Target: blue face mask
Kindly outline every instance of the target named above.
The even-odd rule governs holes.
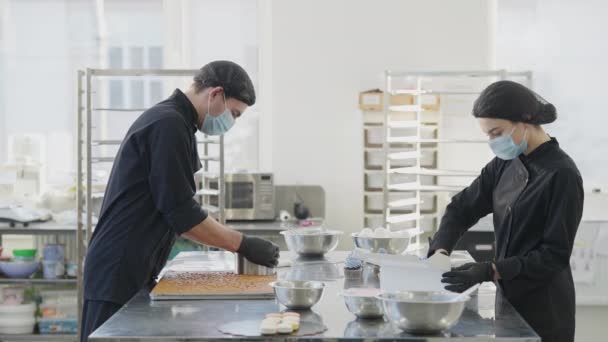
[[[234,125],[235,121],[231,111],[227,108],[226,104],[225,97],[224,98],[225,110],[219,116],[214,116],[208,111],[204,118],[202,126],[200,130],[205,134],[210,135],[223,135]],[[210,103],[208,99],[208,108],[210,108]]]
[[[500,136],[489,141],[489,145],[492,150],[497,157],[504,160],[511,160],[517,157],[527,150],[528,146],[527,141],[527,128],[524,133],[524,137],[522,142],[518,146],[514,141],[512,137],[515,127],[514,127],[511,133]]]

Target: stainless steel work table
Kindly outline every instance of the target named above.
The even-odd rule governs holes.
[[[302,314],[302,320],[322,322],[328,329],[320,335],[303,337],[241,337],[224,335],[216,329],[223,324],[235,321],[262,320],[266,313],[279,312],[286,309],[273,300],[236,300],[172,301],[152,302],[145,291],[140,292],[109,320],[90,336],[90,341],[205,341],[228,340],[244,341],[261,340],[336,341],[474,341],[540,341],[540,339],[508,302],[506,302],[492,284],[484,284],[476,295],[469,301],[459,322],[448,331],[437,335],[412,335],[402,332],[384,320],[374,321],[357,320],[346,308],[343,299],[337,294],[346,287],[378,286],[377,276],[370,266],[359,277],[349,272],[345,275],[342,262],[348,253],[342,252],[330,253],[324,260],[295,260],[292,267],[279,269],[278,276],[283,279],[323,280],[327,285],[322,300],[310,311]],[[231,254],[219,252],[213,256],[213,260],[221,259],[220,264],[230,265]],[[199,253],[198,255],[190,254],[190,258],[209,258],[208,254]]]

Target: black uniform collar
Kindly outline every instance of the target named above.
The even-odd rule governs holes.
[[[170,97],[169,100],[173,102],[178,106],[180,114],[183,115],[186,120],[192,124],[193,128],[193,133],[197,132],[198,126],[198,114],[194,106],[188,98],[180,89],[176,89]]]
[[[529,154],[527,155],[522,154],[520,157],[521,161],[527,162],[532,161],[546,153],[546,151],[548,151],[554,149],[555,147],[559,147],[559,144],[556,138],[550,136],[550,140],[545,142],[540,145],[534,150]]]

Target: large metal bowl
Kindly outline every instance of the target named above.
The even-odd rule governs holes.
[[[256,264],[246,259],[242,254],[236,253],[235,256],[235,273],[242,275],[254,275],[265,276],[276,275],[277,271],[276,268],[271,268]]]
[[[300,281],[282,280],[269,283],[273,288],[278,301],[289,309],[294,310],[308,310],[317,303],[318,303],[322,296],[325,285],[323,282],[315,281]]]
[[[347,309],[353,314],[357,317],[363,319],[375,319],[382,318],[384,312],[382,303],[379,299],[374,296],[369,296],[358,294],[354,292],[349,290],[344,290],[340,295],[344,298]]]
[[[342,231],[315,229],[304,229],[302,228],[298,230],[291,230],[280,232],[284,237],[289,250],[303,256],[321,256],[332,251],[338,246],[340,236],[344,233]]]
[[[406,250],[408,246],[410,241],[410,237],[403,237],[399,236],[391,237],[361,237],[358,233],[354,233],[352,236],[356,247],[376,253],[382,249],[388,254],[402,254]]]
[[[458,294],[454,294],[439,292],[432,292],[402,291],[404,292],[384,293],[376,297],[382,301],[385,316],[394,324],[404,331],[411,333],[436,333],[450,328],[458,321],[462,314],[468,297],[458,301],[453,301]]]

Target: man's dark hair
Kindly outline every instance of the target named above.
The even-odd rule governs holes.
[[[251,80],[247,73],[242,67],[235,63],[230,61],[213,61],[202,67],[193,78],[196,91],[199,92],[208,87],[223,87],[226,98],[233,98],[243,102],[249,106],[251,106],[255,103],[256,99],[255,91]]]

